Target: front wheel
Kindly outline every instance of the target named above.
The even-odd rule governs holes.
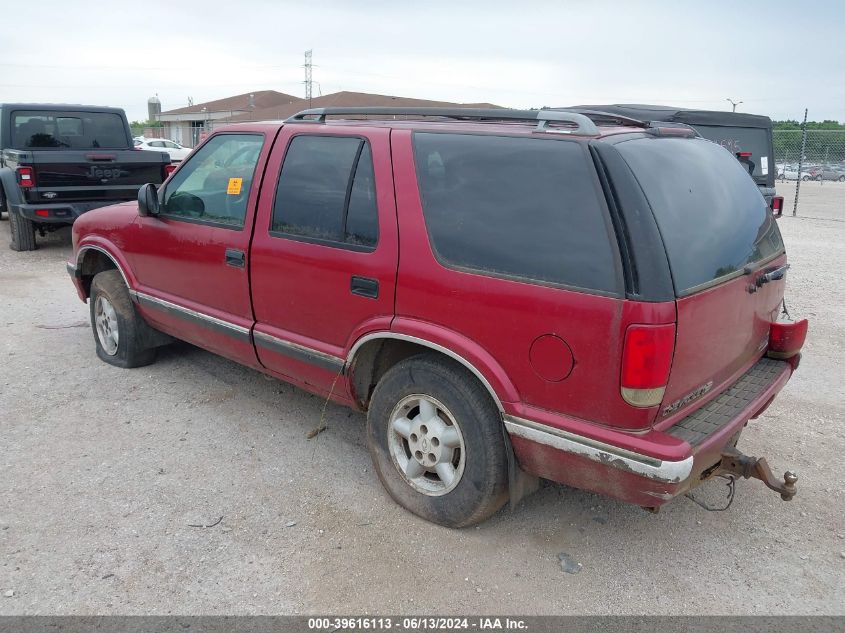
[[[845,175],[843,175],[838,178],[839,183],[840,182],[845,182]]]
[[[481,522],[496,512],[507,501],[508,485],[507,456],[500,415],[488,392],[462,367],[449,359],[432,354],[422,354],[402,361],[387,371],[375,388],[368,416],[368,446],[378,475],[383,485],[398,504],[422,518],[449,527],[464,527]]]
[[[92,281],[89,300],[91,323],[95,341],[97,356],[106,363],[123,368],[133,368],[150,364],[155,361],[156,350],[143,345],[141,332],[144,325],[142,318],[137,313],[118,270],[109,270],[97,274]]]

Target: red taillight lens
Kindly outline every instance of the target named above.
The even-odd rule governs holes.
[[[171,174],[176,170],[177,166],[173,164],[169,164],[164,166],[165,177],[167,177]]]
[[[658,405],[662,400],[668,378],[674,351],[675,337],[675,324],[664,325],[630,325],[626,332],[622,358],[621,389],[622,396],[630,405],[641,407],[648,407]]]
[[[752,152],[744,151],[740,151],[742,152],[737,152],[736,155],[739,158],[747,158],[752,156]]]
[[[795,322],[780,322],[772,323],[770,327],[769,340],[769,344],[767,355],[774,358],[783,359],[790,358],[798,354],[801,350],[805,341],[808,328],[808,321],[805,319]]]
[[[783,212],[784,198],[781,196],[775,196],[772,200],[772,211],[775,217],[781,217]]]
[[[36,209],[34,213],[36,216],[43,217],[49,217],[51,212],[47,209]]]
[[[19,185],[24,188],[34,187],[35,185],[34,171],[32,167],[18,167],[16,171]]]

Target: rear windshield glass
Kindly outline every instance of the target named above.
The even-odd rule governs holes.
[[[759,128],[695,125],[695,128],[701,136],[722,146],[735,156],[739,153],[750,152],[751,156],[739,156],[740,160],[758,184],[766,184],[769,180],[774,178],[774,167],[771,147],[767,130]]]
[[[609,293],[617,292],[619,288],[614,250],[586,153],[581,145],[572,142],[474,135],[417,133],[414,137],[415,159],[425,219],[433,249],[441,262],[449,266],[485,274]]]
[[[130,142],[121,116],[115,113],[99,112],[15,111],[12,115],[13,141],[15,149],[40,148],[90,149],[101,148],[130,148]]]
[[[668,255],[676,292],[680,296],[692,292],[698,288],[783,252],[784,247],[777,225],[758,188],[732,156],[716,144],[702,139],[641,138],[616,144],[618,149],[635,174],[654,212]]]

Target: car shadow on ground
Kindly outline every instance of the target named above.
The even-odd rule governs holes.
[[[155,369],[178,372],[182,377],[194,371],[199,384],[205,375],[222,382],[239,392],[244,397],[253,398],[281,410],[296,410],[296,419],[284,423],[298,426],[294,433],[305,437],[324,419],[327,427],[324,434],[340,445],[342,452],[354,450],[362,461],[369,462],[366,440],[366,414],[333,403],[297,387],[182,341],[160,348]],[[522,499],[515,507],[507,506],[484,524],[484,528],[512,530],[534,525],[543,517],[569,522],[568,527],[583,534],[588,530],[600,529],[604,525],[617,530],[620,524],[646,529],[662,518],[630,504],[547,480],[540,480],[538,490]],[[719,505],[725,498],[723,482],[713,482],[698,488],[695,494],[709,505]],[[692,516],[705,512],[685,499],[677,499],[660,513],[670,513],[677,518],[679,514]],[[280,422],[273,415],[256,422],[267,428],[254,431],[270,430]],[[381,493],[379,480],[373,475],[372,487]],[[219,424],[229,424],[226,416],[221,414]],[[384,492],[385,503],[392,503]]]

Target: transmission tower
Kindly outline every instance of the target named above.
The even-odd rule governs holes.
[[[309,107],[311,106],[312,92],[312,50],[307,50],[305,53],[305,62],[304,66],[305,72],[305,97],[309,102]]]

